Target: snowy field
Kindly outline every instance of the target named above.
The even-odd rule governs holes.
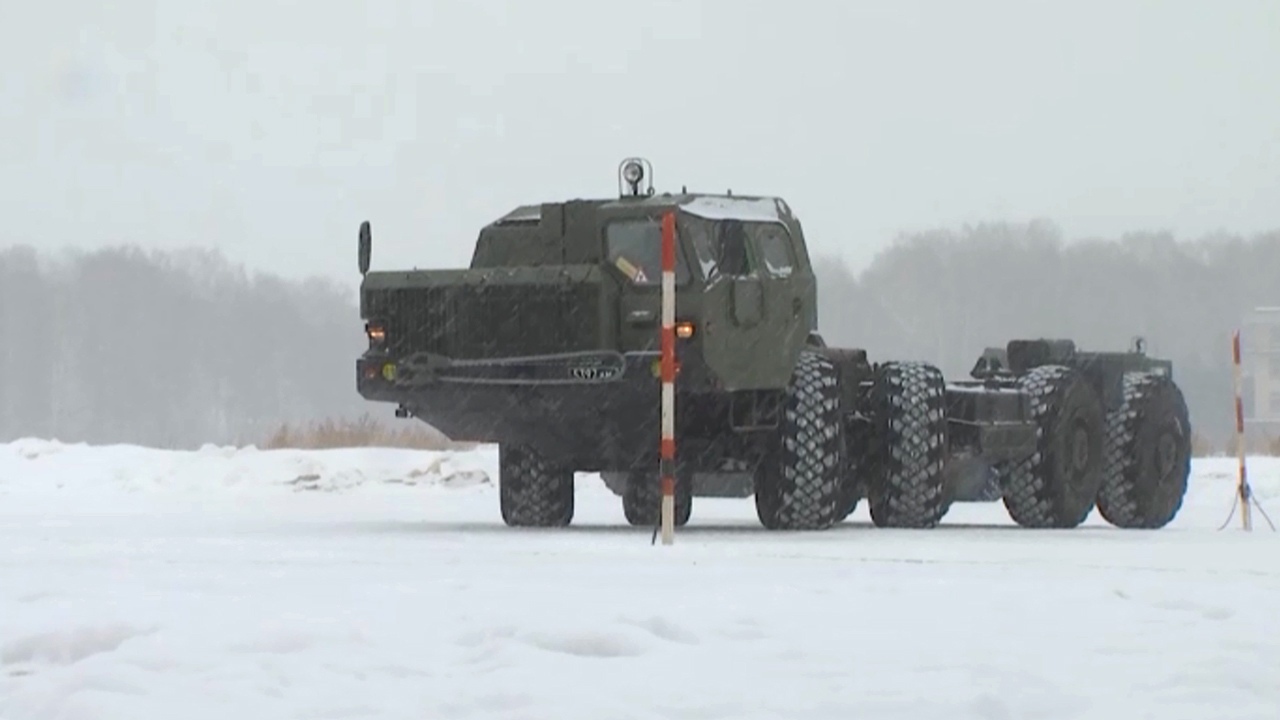
[[[516,531],[501,525],[496,499],[496,451],[443,454],[398,451],[268,452],[212,448],[189,453],[23,441],[0,446],[0,720],[152,719],[544,718],[548,720],[775,718],[1054,720],[1280,719],[1280,538],[1259,518],[1256,532],[1217,531],[1231,507],[1235,463],[1229,459],[1198,460],[1184,512],[1171,528],[1154,532],[1116,531],[1095,518],[1076,531],[1029,531],[1012,527],[1000,504],[956,506],[942,528],[931,531],[876,531],[862,508],[846,523],[825,533],[769,533],[758,527],[750,500],[700,500],[673,547],[650,546],[650,531],[625,526],[619,501],[593,476],[580,476],[576,525],[564,531]],[[1256,491],[1273,518],[1280,519],[1280,461],[1258,457],[1249,467]]]

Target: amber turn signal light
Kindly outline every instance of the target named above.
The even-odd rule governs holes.
[[[693,322],[679,322],[674,327],[676,336],[681,339],[688,339],[693,337],[695,330]]]

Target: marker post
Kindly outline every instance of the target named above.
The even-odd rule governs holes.
[[[1245,531],[1252,531],[1251,502],[1251,490],[1248,482],[1246,462],[1246,439],[1242,395],[1242,356],[1240,331],[1233,332],[1232,340],[1236,425],[1236,437],[1238,468],[1237,501],[1240,506],[1242,514],[1242,526]]]
[[[675,333],[675,213],[669,212],[662,217],[662,316],[661,339],[661,429],[660,452],[661,500],[661,531],[663,545],[673,544],[674,526],[675,444],[674,431]]]

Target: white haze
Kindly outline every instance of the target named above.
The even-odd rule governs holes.
[[[1184,238],[1220,229],[1252,234],[1280,224],[1280,6],[1273,2],[878,2],[621,2],[582,0],[322,3],[67,1],[14,5],[0,13],[0,193],[5,243],[28,243],[42,251],[134,243],[150,248],[212,247],[255,268],[289,275],[322,274],[355,282],[354,228],[365,217],[376,223],[376,266],[463,264],[480,225],[522,201],[613,193],[615,162],[633,152],[652,159],[660,186],[782,194],[804,218],[815,251],[861,268],[899,232],[988,220],[1051,219],[1071,238],[1167,229]]]

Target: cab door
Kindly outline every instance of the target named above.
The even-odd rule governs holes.
[[[789,379],[793,362],[785,319],[792,313],[790,297],[782,298],[779,282],[785,286],[785,280],[766,274],[752,242],[753,224],[735,219],[722,219],[693,234],[693,244],[707,282],[703,306],[704,335],[701,346],[706,363],[726,390],[768,389],[785,386]]]
[[[608,221],[604,228],[604,255],[611,272],[618,280],[620,292],[617,308],[619,333],[618,348],[625,351],[656,351],[659,347],[662,309],[661,216],[627,217]],[[690,280],[690,270],[681,249],[677,246],[676,284],[677,292],[676,304],[678,317],[685,304],[683,297]]]
[[[763,288],[766,331],[787,353],[788,363],[794,362],[794,351],[805,343],[811,329],[811,319],[817,311],[811,306],[814,296],[805,274],[799,272],[800,265],[794,253],[795,244],[786,227],[782,223],[762,222],[752,224],[749,231],[751,247]]]

